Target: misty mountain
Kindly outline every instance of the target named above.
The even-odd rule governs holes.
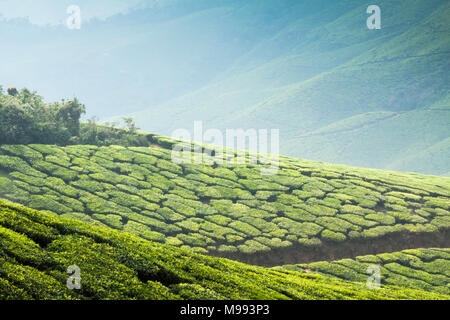
[[[89,115],[105,119],[126,115],[133,116],[141,129],[167,135],[179,128],[193,129],[194,120],[202,120],[205,127],[222,129],[231,128],[280,128],[282,154],[314,160],[360,166],[412,171],[444,175],[449,173],[448,162],[450,155],[449,77],[450,45],[449,28],[450,4],[443,0],[417,1],[376,1],[382,13],[382,29],[370,30],[366,27],[368,1],[346,0],[239,1],[235,0],[213,1],[178,0],[165,2],[159,6],[140,6],[129,12],[103,20],[90,20],[79,30],[69,30],[63,26],[36,26],[22,20],[0,22],[0,35],[3,39],[1,84],[34,89],[50,100],[76,96],[88,106]]]

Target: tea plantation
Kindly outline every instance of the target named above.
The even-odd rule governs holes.
[[[63,218],[53,214],[40,212],[6,202],[0,200],[0,299],[217,299],[450,299],[448,295],[432,293],[421,290],[386,286],[380,290],[370,290],[365,285],[317,275],[312,275],[286,270],[278,270],[246,265],[238,262],[196,254],[191,251],[151,242],[134,235],[104,227],[97,227],[72,219]],[[69,290],[67,284],[70,279],[67,271],[70,266],[77,266],[80,271],[80,289]]]
[[[103,147],[83,145],[62,147],[47,145],[0,145],[0,197],[40,210],[52,212],[64,217],[75,218],[94,225],[102,225],[132,233],[148,240],[218,256],[237,258],[291,248],[315,248],[327,244],[341,244],[350,241],[369,241],[373,245],[378,240],[397,234],[406,234],[411,236],[447,232],[450,228],[450,178],[339,166],[282,157],[277,175],[261,175],[261,164],[218,164],[210,160],[210,165],[184,164],[178,165],[171,161],[171,147],[173,143],[170,139],[154,137],[160,146],[148,147]]]
[[[380,271],[380,285],[392,285],[420,289],[427,291],[441,293],[450,295],[450,249],[432,248],[429,249],[411,249],[398,252],[375,255],[358,256],[354,259],[346,259],[330,262],[315,262],[310,264],[294,265],[290,265],[284,266],[285,269],[310,273],[315,273],[351,281],[355,281],[366,282],[368,278],[368,269],[370,266],[377,265]]]

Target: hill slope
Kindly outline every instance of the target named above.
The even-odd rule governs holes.
[[[194,120],[203,120],[206,128],[280,128],[282,136],[282,154],[332,163],[444,175],[450,171],[446,160],[449,156],[448,145],[443,143],[450,135],[448,100],[450,78],[449,3],[445,0],[379,0],[376,4],[381,7],[382,29],[368,30],[366,9],[373,2],[356,0],[249,0],[245,1],[231,0],[212,1],[175,0],[149,8],[145,7],[101,21],[86,21],[81,29],[74,32],[64,27],[38,27],[23,21],[0,21],[0,34],[9,47],[0,53],[3,62],[0,82],[6,86],[35,88],[51,101],[75,95],[88,106],[96,106],[88,113],[103,119],[131,112],[144,130],[171,136],[174,129],[191,128]],[[318,137],[310,134],[359,116],[374,112],[393,112],[399,116],[370,123],[365,126]],[[70,61],[71,77],[66,77],[67,61]],[[421,152],[430,148],[430,156]],[[443,108],[430,108],[439,103]]]
[[[218,165],[176,164],[171,161],[171,150],[160,147],[114,147],[78,146],[60,147],[44,145],[18,146],[0,146],[0,196],[36,209],[50,211],[64,216],[77,218],[96,225],[104,225],[133,233],[150,240],[261,265],[270,266],[350,257],[418,247],[449,247],[450,209],[450,179],[439,177],[346,167],[281,157],[278,175],[261,175],[262,165]],[[168,147],[174,142],[169,139],[154,137],[155,141]]]
[[[376,255],[359,256],[354,259],[347,259],[330,262],[317,262],[309,264],[285,266],[283,268],[289,270],[320,274],[346,280],[363,282],[367,282],[367,270],[369,266],[375,265],[379,266],[380,270],[381,285],[392,285],[410,287],[438,293],[450,294],[450,249],[432,248],[430,249],[414,249],[391,253],[387,253]]]
[[[312,275],[249,266],[236,262],[194,254],[190,252],[168,246],[153,243],[127,233],[115,231],[109,228],[95,227],[73,220],[66,219],[0,201],[0,299],[208,299],[417,299],[449,299],[450,297],[404,288],[386,287],[380,290],[370,290],[359,284]],[[69,290],[66,285],[68,277],[66,271],[70,265],[80,267],[81,290]]]
[[[254,48],[242,56],[222,74],[206,85],[183,96],[133,114],[142,128],[167,135],[177,128],[191,128],[194,120],[203,120],[207,127],[223,129],[230,128],[280,128],[282,135],[282,153],[291,156],[333,163],[443,175],[448,172],[448,148],[441,149],[433,159],[434,166],[428,166],[422,161],[416,162],[406,159],[419,156],[422,150],[442,142],[450,136],[449,109],[430,109],[431,106],[446,98],[449,92],[450,46],[448,17],[450,13],[450,4],[445,0],[422,1],[380,1],[376,4],[382,8],[382,30],[368,30],[365,23],[367,6],[371,3],[350,1],[323,1],[315,5],[308,1],[300,1],[290,9],[295,13],[295,20],[286,18],[286,25],[257,43]],[[399,116],[377,121],[361,127],[333,134],[308,137],[312,133],[369,112],[394,112]],[[272,16],[283,14],[274,9]]]

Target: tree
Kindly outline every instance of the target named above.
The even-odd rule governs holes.
[[[148,142],[146,136],[137,134],[137,128],[132,118],[123,118],[127,129],[121,129],[114,124],[108,125],[97,125],[94,118],[84,125],[80,123],[81,117],[86,111],[85,106],[76,99],[46,104],[41,96],[25,88],[19,91],[8,88],[8,95],[4,95],[0,85],[0,144],[28,144],[32,143],[66,145],[75,144],[107,145],[146,146]]]
[[[30,133],[33,131],[34,125],[31,118],[28,116],[20,106],[12,104],[8,105],[2,105],[0,102],[0,144],[26,144],[32,142],[32,139]]]
[[[7,93],[12,96],[16,96],[18,94],[18,90],[14,87],[10,87],[7,89]]]
[[[131,117],[122,117],[122,119],[125,123],[126,128],[128,131],[128,132],[133,134],[138,130],[139,130],[136,125],[133,118]]]
[[[80,121],[81,115],[86,112],[85,106],[82,103],[81,105],[76,97],[74,99],[65,103],[61,106],[59,108],[56,115],[56,120],[62,122],[63,124],[68,130],[72,136],[78,137],[80,133]]]

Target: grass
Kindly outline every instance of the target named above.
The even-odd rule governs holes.
[[[77,217],[88,222],[130,232],[150,240],[173,245],[204,253],[219,254],[225,251],[249,255],[284,248],[346,242],[350,239],[375,241],[389,235],[400,233],[419,234],[446,231],[450,228],[450,179],[446,178],[340,166],[282,157],[278,174],[270,176],[261,175],[261,165],[210,165],[176,164],[171,161],[171,151],[162,147],[74,146],[64,147],[37,145],[0,146],[0,196],[36,209],[49,211],[62,216]],[[173,145],[173,141],[167,138],[165,144]]]
[[[293,271],[269,269],[244,264],[224,259],[209,257],[193,253],[189,250],[185,250],[148,241],[132,234],[103,227],[98,227],[52,214],[33,210],[0,200],[0,299],[34,299],[38,300],[57,299],[206,299],[210,300],[219,299],[450,299],[448,295],[433,293],[420,290],[387,286],[380,290],[371,290],[359,283],[345,281],[319,275],[309,275]],[[69,275],[67,269],[76,265],[80,272],[80,289],[69,290],[67,284]],[[439,265],[433,265],[434,270],[441,270]]]

